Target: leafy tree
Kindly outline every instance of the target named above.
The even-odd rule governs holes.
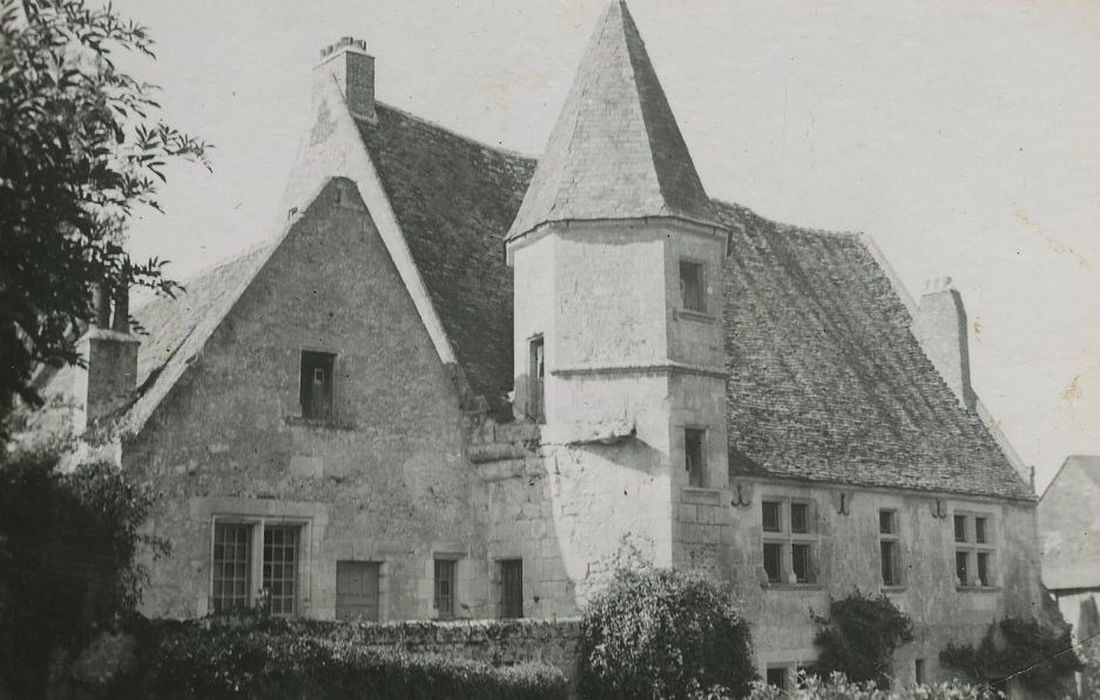
[[[208,145],[174,128],[156,116],[160,106],[151,98],[156,87],[137,80],[116,68],[111,56],[118,52],[137,52],[154,58],[147,28],[121,18],[109,4],[90,8],[84,0],[0,0],[0,250],[0,419],[10,411],[15,396],[34,406],[42,402],[30,381],[36,366],[79,362],[75,344],[79,330],[92,318],[91,295],[94,284],[104,282],[108,290],[136,284],[170,294],[177,286],[162,275],[163,260],[129,265],[123,246],[123,224],[136,205],[159,209],[156,198],[166,161],[176,158],[205,161]]]
[[[103,463],[83,464],[67,474],[61,471],[56,453],[19,453],[0,460],[0,696],[33,698],[44,695],[52,659],[71,650],[96,631],[134,612],[147,573],[135,562],[139,547],[149,546],[154,556],[167,552],[166,541],[142,534],[140,530],[154,503],[152,493],[131,483],[119,469]]]

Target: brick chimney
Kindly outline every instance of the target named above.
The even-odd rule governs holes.
[[[79,434],[101,417],[111,414],[131,400],[136,389],[138,348],[141,342],[129,332],[129,289],[124,286],[110,296],[102,283],[93,290],[93,320],[87,331],[78,341],[77,348],[87,366],[76,370],[74,385],[75,398],[83,406],[77,410],[74,427]],[[111,316],[111,296],[113,296],[113,320]]]
[[[922,347],[926,355],[962,404],[974,409],[976,398],[971,383],[969,362],[967,317],[961,296],[948,276],[927,281],[911,327],[912,332]]]
[[[365,41],[351,37],[344,37],[321,51],[321,62],[313,69],[313,80],[314,102],[318,100],[325,81],[335,80],[344,94],[347,105],[354,116],[366,119],[372,122],[376,121],[374,79],[374,58],[367,53]]]

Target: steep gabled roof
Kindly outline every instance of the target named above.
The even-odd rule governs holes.
[[[614,0],[598,25],[580,65],[573,84],[519,212],[507,237],[519,236],[548,221],[614,219],[659,216],[679,217],[715,225],[719,224],[646,51],[640,35],[623,1]]]
[[[1043,581],[1047,587],[1055,590],[1074,589],[1100,589],[1100,455],[1070,455],[1065,461],[1041,498],[1037,512],[1042,548]]]
[[[377,123],[358,120],[359,129],[416,264],[470,388],[496,406],[512,388],[513,281],[502,253],[505,233],[516,214],[536,164],[535,160],[476,142],[395,109],[377,105]]]
[[[725,271],[727,384],[731,468],[737,473],[850,484],[1026,499],[1034,499],[975,412],[963,407],[933,367],[909,329],[912,317],[860,235],[814,231],[776,224],[735,205],[720,203],[720,212],[733,230]]]

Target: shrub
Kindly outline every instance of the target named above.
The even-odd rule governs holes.
[[[643,572],[619,569],[606,590],[593,599],[584,611],[581,626],[579,683],[582,695],[591,698],[687,698],[716,686],[739,697],[749,692],[749,684],[756,676],[753,666],[749,627],[733,605],[731,593],[703,575],[673,570],[658,570]]]
[[[789,691],[755,682],[748,700],[991,700],[1000,696],[987,688],[967,685],[956,681],[935,685],[924,685],[904,689],[886,690],[877,688],[874,682],[856,683],[847,680],[843,674],[835,673],[827,678],[808,676],[800,678],[799,688]]]
[[[971,645],[950,645],[940,653],[940,662],[968,675],[976,681],[1003,691],[1010,677],[1017,678],[1025,687],[1035,690],[1049,690],[1065,683],[1070,674],[1082,670],[1083,666],[1073,648],[1068,625],[1057,631],[1036,621],[1008,618],[992,625],[977,648]]]
[[[873,682],[878,688],[888,688],[893,653],[900,644],[910,642],[913,637],[912,621],[884,595],[872,598],[864,596],[857,591],[847,598],[832,601],[828,618],[814,616],[820,627],[815,639],[819,654],[813,672],[823,676],[840,673],[855,683]]]
[[[459,658],[372,650],[350,641],[308,634],[301,625],[261,619],[216,626],[207,621],[149,623],[138,631],[138,657],[134,669],[109,688],[108,698],[165,698],[172,700],[247,698],[310,700],[354,698],[400,699],[469,698],[533,700],[565,700],[568,682],[560,671],[544,664],[525,664],[501,668]]]
[[[117,469],[107,464],[83,464],[67,475],[59,472],[57,454],[21,453],[0,461],[0,685],[17,697],[39,697],[45,693],[52,658],[62,657],[101,628],[136,608],[145,574],[134,562],[138,546],[147,541],[163,552],[165,544],[140,535],[138,529],[152,506],[152,495],[130,483]]]

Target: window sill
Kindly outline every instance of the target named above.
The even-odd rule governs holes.
[[[315,429],[346,431],[355,430],[355,425],[331,419],[310,419],[299,416],[287,416],[285,420],[287,425]]]
[[[767,582],[761,585],[765,590],[788,591],[802,591],[811,592],[824,590],[824,585],[820,583],[789,583]]]
[[[962,593],[998,593],[1002,591],[1001,586],[960,586],[956,585],[956,591]]]
[[[716,317],[705,312],[694,311],[680,308],[676,310],[676,315],[677,319],[681,319],[708,324],[713,324],[717,321]]]
[[[894,594],[903,593],[908,590],[908,586],[905,584],[899,584],[895,585],[883,585],[881,588],[882,592],[888,594]]]
[[[710,487],[698,486],[681,486],[681,501],[685,503],[694,504],[718,505],[722,504],[722,489]]]

